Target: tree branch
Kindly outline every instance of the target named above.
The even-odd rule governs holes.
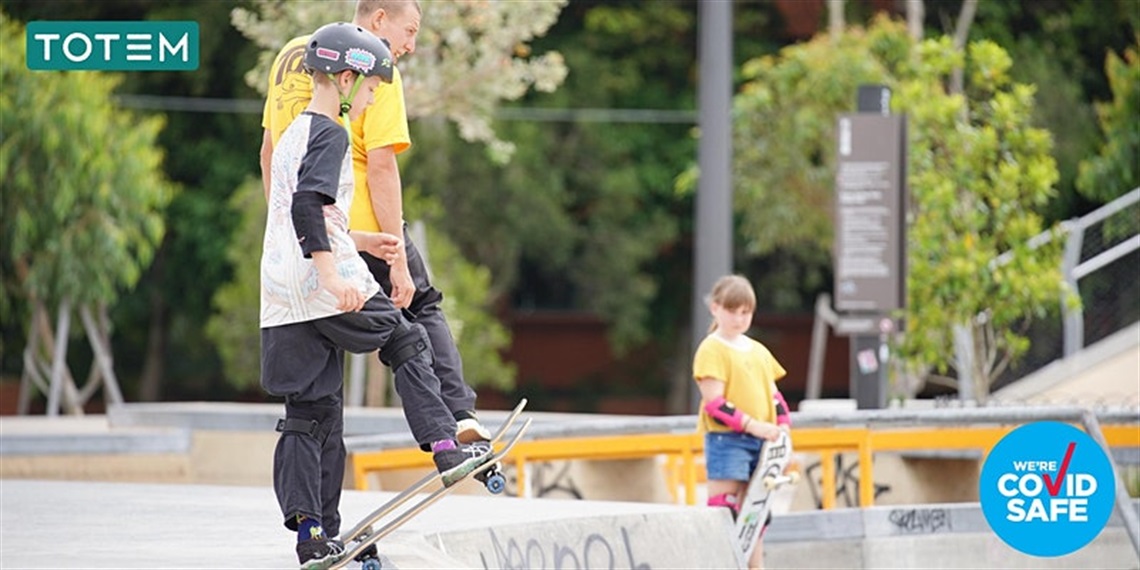
[[[977,7],[977,0],[965,0],[962,6],[957,22],[953,39],[953,45],[956,50],[960,51],[964,49],[968,38],[969,31],[975,16]],[[951,81],[950,90],[950,94],[962,94],[964,87],[964,70],[959,67],[953,70]]]

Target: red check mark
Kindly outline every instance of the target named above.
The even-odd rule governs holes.
[[[1061,488],[1061,483],[1065,476],[1073,453],[1075,448],[1075,441],[1069,444],[1060,468],[1057,474],[1056,480],[1052,480],[1048,474],[1043,475],[1046,487],[1050,495],[1056,497]]]

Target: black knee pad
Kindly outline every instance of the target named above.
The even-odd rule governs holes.
[[[430,358],[432,353],[430,340],[423,326],[417,323],[400,323],[393,332],[384,346],[380,350],[379,355],[380,361],[395,371],[406,362],[422,353],[426,353]]]
[[[276,426],[276,431],[285,434],[307,435],[323,443],[328,436],[336,429],[341,419],[341,413],[342,409],[338,398],[329,396],[315,401],[305,401],[289,400],[286,404],[286,418],[279,419]]]

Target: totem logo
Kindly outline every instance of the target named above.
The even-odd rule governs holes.
[[[189,21],[34,21],[28,23],[26,30],[26,49],[27,67],[32,70],[102,70],[131,71],[193,71],[199,67],[199,28],[197,22]]]
[[[982,469],[979,492],[983,513],[990,526],[1003,541],[1023,553],[1043,557],[1062,556],[1083,548],[1103,530],[1112,512],[1115,498],[1115,482],[1113,469],[1105,452],[1093,438],[1077,428],[1059,422],[1036,422],[1019,427],[1002,438],[989,454]]]

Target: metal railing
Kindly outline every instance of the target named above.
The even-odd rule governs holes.
[[[1038,323],[1031,333],[1032,348],[1019,365],[1012,368],[998,382],[1004,384],[1024,376],[1051,362],[1074,355],[1084,347],[1140,320],[1140,291],[1135,274],[1136,263],[1126,263],[1126,257],[1135,256],[1140,249],[1140,215],[1135,212],[1140,201],[1140,187],[1083,216],[1062,222],[1059,229],[1066,240],[1062,262],[1062,277],[1072,291],[1080,294],[1082,303],[1073,305],[1060,298],[1061,327],[1053,323]],[[865,328],[869,326],[855,318],[845,318],[832,310],[830,295],[822,294],[817,298],[805,397],[813,400],[821,396],[823,368],[828,325],[843,335],[845,327]],[[1029,248],[1040,248],[1057,236],[1053,231],[1045,231],[1027,241]],[[960,343],[958,362],[971,362],[974,355],[961,353],[972,347],[972,343]],[[992,265],[1006,264],[1013,253],[1007,251],[994,259]],[[1090,324],[1094,334],[1085,334]]]

